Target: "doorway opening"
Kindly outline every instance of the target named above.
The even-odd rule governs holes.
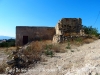
[[[27,44],[28,42],[28,36],[23,36],[23,45]]]

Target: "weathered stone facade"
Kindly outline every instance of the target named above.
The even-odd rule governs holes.
[[[63,35],[67,33],[71,33],[69,34],[74,33],[80,33],[80,31],[82,27],[82,21],[79,17],[78,19],[76,18],[62,18],[58,23],[55,28],[56,30],[56,34]]]
[[[54,27],[37,27],[23,26],[16,26],[16,46],[21,46],[29,42],[36,40],[52,40],[55,33],[55,31]]]
[[[54,27],[35,27],[21,26],[17,26],[16,29],[16,45],[18,46],[19,44],[19,46],[23,45],[27,43],[36,40],[34,41],[39,40],[53,40],[53,42],[57,43],[61,43],[59,42],[66,40],[67,36],[69,37],[69,36],[73,37],[71,36],[79,36],[80,34],[80,36],[84,35],[84,30],[82,30],[82,19],[80,18],[62,18],[57,24],[54,29]]]
[[[82,35],[84,34],[84,31],[82,29],[82,22],[81,18],[63,18],[60,20],[59,21],[55,27],[56,33],[53,38],[53,42],[57,42],[55,43],[59,42],[58,43],[62,41],[63,40],[65,40],[67,36],[71,36]]]

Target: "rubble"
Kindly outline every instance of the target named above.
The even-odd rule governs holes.
[[[37,55],[35,54],[31,54],[33,53],[29,54],[28,53],[26,54],[25,52],[29,46],[30,45],[25,45],[24,47],[16,49],[15,51],[12,51],[12,55],[11,53],[12,59],[8,60],[7,63],[9,67],[10,68],[6,68],[6,73],[10,74],[8,73],[12,74],[10,73],[16,74],[14,73],[20,72],[21,74],[23,68],[24,69],[27,71],[28,71],[28,67],[29,68],[31,64],[35,64],[39,61],[41,60],[41,55],[40,57],[38,53]],[[8,71],[8,72],[7,73],[7,71]]]

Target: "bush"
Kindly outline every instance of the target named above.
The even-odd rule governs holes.
[[[45,51],[45,55],[51,55],[49,56],[53,57],[53,51],[48,49],[46,50]]]
[[[66,48],[68,49],[71,49],[69,41]]]
[[[50,55],[52,58],[54,54],[52,50],[53,45],[51,44],[49,45],[45,45],[45,55]]]
[[[83,26],[83,31],[84,29],[85,34],[92,35],[99,36],[98,30],[97,29],[92,27],[93,26],[90,26],[86,27],[88,26]]]

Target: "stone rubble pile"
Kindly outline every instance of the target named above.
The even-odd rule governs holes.
[[[34,66],[37,62],[41,60],[41,57],[38,53],[37,55],[32,53],[30,54],[28,53],[28,49],[26,49],[30,46],[29,45],[25,45],[23,48],[16,49],[16,50],[11,52],[13,53],[9,56],[12,56],[12,59],[8,60],[7,63],[9,67],[9,69],[7,66],[7,74],[16,74],[17,72],[21,73],[23,69],[24,70],[28,71],[28,68],[32,67],[32,64]]]

